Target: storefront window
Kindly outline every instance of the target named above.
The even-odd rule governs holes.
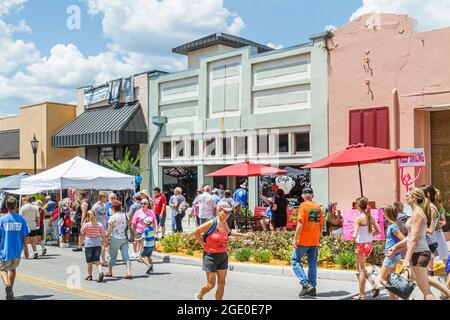
[[[288,166],[280,167],[280,168],[288,171],[288,174],[283,176],[265,176],[259,178],[259,194],[269,198],[272,194],[272,186],[276,184],[278,187],[283,189],[292,207],[298,207],[303,200],[301,196],[303,188],[311,185],[311,175],[309,169],[299,169],[292,167]],[[259,199],[259,205],[264,205],[261,199]]]
[[[199,142],[196,140],[192,140],[190,141],[191,151],[190,149],[191,155],[192,157],[200,155],[199,154]]]
[[[289,153],[289,134],[281,134],[279,135],[278,136],[278,147],[277,149],[278,153]]]
[[[176,151],[176,156],[179,157],[184,157],[184,141],[176,141],[175,146],[176,150],[175,153]]]
[[[210,138],[205,141],[205,145],[206,149],[205,148],[206,154],[206,156],[215,156],[216,154],[216,139],[214,138]]]
[[[176,187],[181,187],[188,203],[192,203],[196,194],[197,186],[197,179],[198,171],[196,166],[194,167],[163,167],[163,191],[167,197],[173,195],[173,192]]]
[[[309,152],[310,150],[310,137],[309,133],[296,133],[295,135],[295,139],[296,153],[303,152]]]
[[[223,147],[223,155],[231,155],[231,138],[224,138],[222,139]]]
[[[163,142],[163,159],[171,159],[172,154],[171,146],[171,142]]]
[[[248,138],[246,137],[237,137],[236,144],[237,151],[237,155],[247,155],[248,153]]]
[[[114,147],[109,146],[107,147],[101,147],[100,150],[100,163],[103,163],[103,161],[108,160],[114,160],[114,155],[115,157],[114,151]]]
[[[268,154],[269,152],[269,135],[265,134],[267,135],[259,135],[257,141],[257,150],[258,154]]]

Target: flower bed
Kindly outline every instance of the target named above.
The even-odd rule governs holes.
[[[256,232],[253,237],[245,238],[230,238],[228,245],[229,260],[232,262],[256,263],[261,264],[281,266],[289,266],[294,248],[293,243],[294,232]],[[322,237],[320,243],[318,259],[318,268],[356,270],[356,262],[353,242],[334,237]],[[157,251],[165,253],[202,258],[203,253],[193,234],[173,233],[167,236],[157,244]],[[384,259],[384,253],[385,241],[374,241],[374,248],[372,253],[368,260],[368,264],[380,266]],[[436,264],[435,271],[436,275],[445,275],[445,268],[442,263]],[[305,255],[302,262],[307,263]]]

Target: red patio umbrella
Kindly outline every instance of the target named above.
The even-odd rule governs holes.
[[[360,165],[365,164],[374,163],[387,160],[391,160],[415,155],[412,153],[408,153],[392,150],[372,147],[368,147],[363,144],[356,144],[347,147],[345,150],[341,151],[303,167],[304,168],[321,168],[340,167],[358,165],[361,196],[363,196],[363,191]]]
[[[250,162],[251,161],[246,161],[246,162],[233,165],[224,168],[207,175],[213,177],[224,177],[228,176],[233,177],[244,177],[261,176],[276,175],[287,174],[288,172],[287,170],[271,167]]]

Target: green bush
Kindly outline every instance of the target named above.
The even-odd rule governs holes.
[[[162,238],[160,242],[163,248],[163,251],[166,253],[178,252],[179,250],[183,248],[182,243],[182,239],[183,235],[180,233],[171,233],[163,239]]]
[[[331,249],[327,246],[321,246],[318,251],[318,262],[332,262],[333,260],[333,255]]]
[[[278,252],[277,256],[278,256],[280,260],[285,261],[290,264],[291,262],[292,257],[294,248],[293,247],[289,249],[282,249]]]
[[[345,251],[340,253],[336,256],[336,260],[335,262],[343,269],[351,269],[355,268],[356,264],[356,257],[354,252],[352,251]]]
[[[194,252],[192,249],[186,249],[186,254],[190,256],[193,256]]]
[[[272,254],[270,251],[266,250],[262,250],[260,251],[256,251],[253,253],[253,257],[256,262],[261,263],[269,263],[272,258]]]
[[[234,255],[237,260],[242,262],[249,261],[252,254],[252,250],[248,248],[239,248],[241,249],[237,249],[234,251]]]
[[[385,241],[374,241],[373,244],[373,249],[372,253],[368,259],[367,260],[368,263],[375,265],[382,265],[383,261],[385,257],[384,251],[385,249]]]
[[[181,248],[182,249],[196,251],[201,249],[201,247],[199,243],[195,237],[193,233],[189,233],[191,234],[182,234],[181,239],[181,244],[180,242]]]

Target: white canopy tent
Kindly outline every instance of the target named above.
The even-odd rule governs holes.
[[[51,169],[25,179],[21,180],[21,188],[16,190],[9,190],[10,193],[23,195],[26,194],[31,194],[44,191],[70,189],[121,190],[134,189],[135,177],[117,172],[93,163],[81,157],[76,157],[68,161]]]

